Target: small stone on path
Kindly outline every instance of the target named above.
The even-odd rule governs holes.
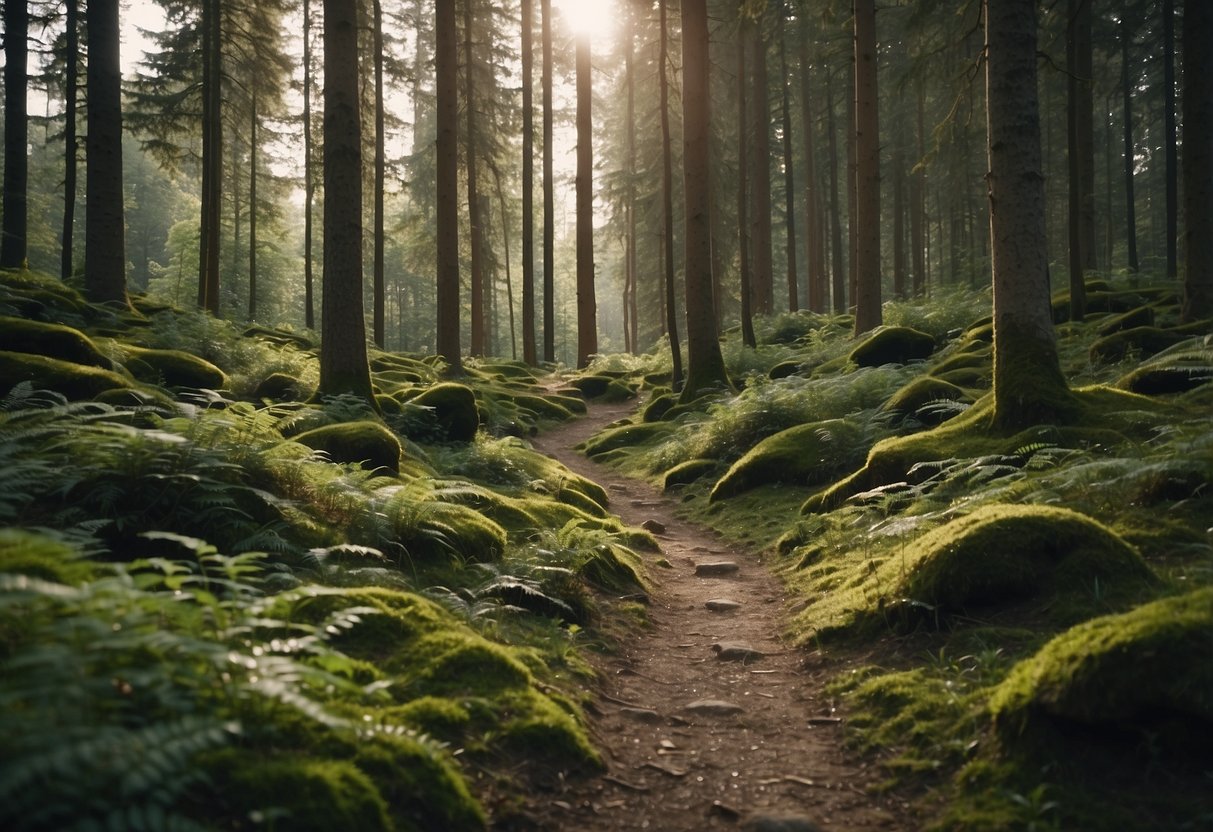
[[[651,519],[647,519],[640,526],[647,531],[654,534],[663,534],[666,530],[666,526],[661,522]]]
[[[703,577],[731,575],[739,572],[739,566],[736,562],[730,561],[715,561],[698,564],[695,569],[695,575]]]
[[[708,716],[732,716],[743,712],[744,708],[736,704],[720,700],[698,700],[685,706],[683,710],[699,715]]]
[[[649,723],[657,722],[662,719],[661,715],[656,711],[652,709],[631,707],[624,707],[620,709],[620,714],[637,721]]]
[[[754,661],[764,657],[764,653],[751,647],[743,642],[731,641],[714,643],[711,648],[716,654],[717,659],[724,661]]]
[[[710,599],[704,603],[704,607],[710,611],[723,612],[739,609],[743,604],[729,599]]]

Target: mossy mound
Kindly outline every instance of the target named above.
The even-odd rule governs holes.
[[[445,438],[450,441],[469,441],[474,438],[480,426],[480,419],[474,392],[466,385],[450,382],[443,382],[430,387],[410,400],[414,404],[432,409],[435,416],[444,433]]]
[[[154,349],[124,345],[120,348],[124,356],[124,363],[134,376],[141,381],[173,387],[217,390],[227,387],[228,376],[215,365],[190,353],[178,350]]]
[[[58,392],[70,400],[87,400],[92,399],[108,391],[130,389],[133,384],[116,373],[97,366],[90,366],[29,353],[0,351],[0,390],[7,391],[21,382],[29,382],[36,388]]]
[[[663,420],[668,413],[678,404],[678,397],[670,392],[664,392],[654,395],[644,408],[642,412],[642,421],[648,423],[658,422]]]
[[[585,454],[590,457],[599,457],[612,451],[646,443],[656,438],[667,435],[676,428],[667,422],[629,424],[607,429],[586,441],[584,447]]]
[[[1089,349],[1089,355],[1093,362],[1112,363],[1122,360],[1131,352],[1141,357],[1149,357],[1189,338],[1191,336],[1176,331],[1147,326],[1141,326],[1133,328],[1120,330],[1099,339],[1093,343]]]
[[[880,412],[888,415],[891,421],[898,425],[911,418],[925,425],[938,425],[960,412],[954,408],[932,408],[931,405],[940,402],[957,402],[972,403],[972,397],[961,388],[943,379],[930,376],[923,376],[913,380],[903,387],[881,406]]]
[[[275,372],[268,375],[258,383],[253,392],[253,397],[258,400],[267,400],[277,402],[303,402],[308,400],[314,395],[315,390],[294,376],[279,372]]]
[[[1117,381],[1116,386],[1121,389],[1138,394],[1152,396],[1184,393],[1213,382],[1213,366],[1206,364],[1177,362],[1142,366],[1135,369]]]
[[[1153,327],[1155,323],[1155,314],[1152,306],[1144,305],[1124,313],[1113,316],[1106,320],[1101,322],[1097,330],[1100,336],[1108,336],[1120,331],[1142,327]]]
[[[982,370],[988,377],[992,372],[992,351],[987,345],[975,350],[957,350],[947,358],[940,361],[931,368],[929,375],[937,377],[943,377],[947,374],[958,370]]]
[[[105,369],[113,369],[113,364],[97,347],[91,339],[77,329],[59,324],[46,323],[13,317],[0,317],[0,351],[32,354],[85,366],[99,367]]]
[[[915,360],[927,359],[935,350],[935,339],[929,334],[907,327],[891,326],[876,330],[853,348],[848,357],[851,362],[862,367],[876,367],[888,364],[905,364]]]
[[[769,379],[773,380],[777,380],[789,377],[800,373],[803,367],[803,362],[796,360],[787,360],[776,364],[767,373]]]
[[[390,515],[395,527],[395,542],[402,546],[408,557],[416,561],[448,560],[453,556],[467,561],[486,562],[498,559],[506,549],[508,538],[506,531],[501,525],[477,510],[461,504],[436,500],[409,501],[403,497],[393,508]]]
[[[663,490],[668,491],[676,486],[688,484],[710,474],[718,469],[720,465],[716,460],[708,459],[692,459],[675,466],[664,473],[662,480]]]
[[[803,625],[823,634],[885,626],[898,630],[944,625],[959,615],[1018,608],[1033,600],[1033,610],[1047,610],[1048,615],[1067,624],[1106,609],[1108,604],[1127,602],[1156,581],[1151,571],[1134,549],[1102,524],[1071,510],[1044,506],[988,505],[922,535],[882,562],[872,561],[843,588],[819,598],[799,616]]]
[[[333,462],[361,463],[370,468],[385,468],[397,474],[400,470],[402,450],[400,441],[394,434],[381,424],[369,421],[359,421],[328,425],[312,429],[295,436],[294,440],[313,449],[324,451]]]
[[[290,346],[303,351],[314,349],[319,345],[307,335],[280,328],[257,325],[251,325],[244,330],[242,334],[246,337],[256,338],[278,346]]]
[[[826,483],[859,460],[866,449],[862,442],[861,429],[845,420],[836,419],[798,425],[763,439],[730,467],[713,488],[709,497],[710,502],[728,498],[759,486],[776,482],[788,482],[808,485]]]
[[[96,571],[94,563],[82,557],[77,548],[48,536],[14,528],[0,529],[0,573],[20,575],[70,586],[78,585],[92,577]]]
[[[604,396],[611,385],[616,380],[613,376],[605,374],[583,375],[573,379],[568,384],[578,390],[588,399],[594,399]]]
[[[1213,590],[1209,587],[1150,603],[1131,611],[1087,621],[1055,637],[1033,657],[1018,664],[993,695],[990,706],[1000,737],[1013,744],[1042,731],[1049,731],[1059,722],[1087,726],[1112,726],[1117,732],[1134,725],[1164,740],[1190,747],[1198,736],[1208,737],[1213,727]],[[1207,757],[1210,749],[1202,743],[1199,752]]]
[[[58,279],[22,269],[18,270],[0,270],[0,303],[4,304],[23,317],[54,322],[59,316],[59,310],[75,316],[87,316],[92,310],[81,294]]]

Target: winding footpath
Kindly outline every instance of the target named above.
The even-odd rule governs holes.
[[[842,749],[842,718],[823,689],[826,680],[848,668],[831,657],[795,648],[781,640],[786,614],[786,592],[753,552],[734,550],[712,531],[676,517],[677,498],[586,459],[574,447],[635,407],[628,404],[590,406],[589,415],[535,437],[534,447],[608,488],[613,510],[628,524],[655,528],[663,553],[646,557],[653,586],[646,630],[613,653],[592,658],[601,678],[589,707],[592,732],[607,761],[606,774],[562,781],[535,797],[526,810],[544,830],[758,830],[762,832],[801,832],[807,830],[909,830],[916,827],[906,806],[893,796],[875,793],[881,774]]]

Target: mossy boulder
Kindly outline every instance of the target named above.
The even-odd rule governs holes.
[[[778,363],[771,368],[768,372],[768,378],[772,380],[777,380],[789,377],[800,373],[803,367],[803,362],[798,360],[787,360]]]
[[[668,491],[676,486],[688,484],[710,474],[718,469],[720,465],[716,460],[708,459],[692,459],[675,466],[664,473],[662,480],[663,490]]]
[[[426,561],[455,558],[475,562],[488,562],[498,559],[505,551],[508,540],[507,533],[501,525],[477,510],[464,505],[436,500],[411,501],[404,495],[401,501],[393,504],[389,516],[395,527],[395,541],[415,560]]]
[[[1155,323],[1155,312],[1151,306],[1143,305],[1122,314],[1115,315],[1100,323],[1097,330],[1100,336],[1108,336],[1120,331],[1142,327],[1153,327]]]
[[[588,399],[593,399],[605,396],[612,383],[617,380],[610,375],[604,374],[583,375],[570,381],[570,385],[578,390]]]
[[[678,403],[678,397],[669,391],[653,397],[646,405],[642,412],[642,421],[648,423],[663,421],[665,417]]]
[[[430,387],[410,400],[414,404],[431,409],[447,440],[460,442],[473,440],[480,426],[480,419],[474,392],[468,386],[452,382],[443,382]]]
[[[1199,753],[1209,756],[1208,745],[1195,739],[1213,733],[1213,588],[1206,588],[1152,602],[1122,614],[1101,617],[1079,624],[1051,640],[1034,656],[1018,664],[991,697],[990,708],[1000,737],[1014,744],[1062,723],[1084,726],[1104,726],[1120,732],[1134,725],[1160,739],[1186,746],[1200,744]]]
[[[98,348],[90,338],[78,330],[61,324],[46,323],[13,317],[0,317],[0,351],[32,354],[86,366],[113,369],[113,364]]]
[[[324,451],[333,462],[361,463],[370,468],[385,468],[395,473],[399,473],[402,453],[401,443],[395,435],[380,423],[369,421],[358,421],[321,426],[296,435],[293,440],[314,449]]]
[[[28,382],[38,389],[52,390],[61,394],[70,400],[90,400],[108,391],[129,389],[133,386],[130,381],[114,372],[95,366],[91,366],[29,353],[0,351],[0,390],[6,392],[19,383]]]
[[[253,397],[258,400],[268,400],[276,402],[306,402],[314,395],[315,390],[294,376],[279,372],[273,372],[260,381],[254,390]]]
[[[586,441],[584,447],[585,454],[590,457],[599,457],[611,451],[644,444],[657,438],[665,436],[674,430],[674,426],[666,422],[630,424],[607,429]]]
[[[251,325],[244,330],[242,334],[246,337],[256,338],[278,346],[289,346],[304,351],[314,349],[317,345],[313,339],[307,335],[280,328],[271,327],[260,325]]]
[[[870,334],[854,347],[848,356],[850,361],[862,367],[875,367],[890,364],[905,364],[915,360],[927,359],[935,350],[935,339],[929,334],[907,327],[891,326],[881,328]]]
[[[1191,336],[1172,330],[1162,329],[1150,326],[1141,326],[1133,328],[1120,330],[1099,339],[1093,343],[1089,349],[1089,356],[1094,363],[1112,363],[1122,360],[1131,352],[1141,357],[1149,357],[1189,338]]]
[[[929,405],[941,402],[953,402],[972,403],[972,397],[961,388],[943,379],[930,376],[923,376],[913,380],[904,386],[881,406],[880,412],[887,415],[894,423],[899,424],[910,418],[927,425],[938,425],[961,411],[954,408],[933,408]]]
[[[1188,392],[1213,381],[1213,365],[1181,362],[1140,366],[1124,376],[1115,383],[1118,388],[1138,394],[1152,396],[1183,393]]]
[[[762,485],[778,482],[795,483],[804,485],[821,484],[829,481],[848,468],[858,463],[867,449],[860,428],[846,420],[836,419],[798,425],[763,439],[730,467],[712,489],[709,500],[713,502],[733,496]]]
[[[141,381],[155,384],[160,383],[170,387],[209,389],[217,390],[227,386],[228,378],[222,370],[210,362],[184,351],[178,350],[154,349],[123,345],[121,349],[124,356],[124,362],[133,375]]]

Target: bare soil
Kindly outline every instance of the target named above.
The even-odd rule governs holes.
[[[604,775],[548,777],[508,826],[547,830],[703,830],[749,828],[807,829],[811,826],[755,826],[762,817],[798,819],[828,830],[905,830],[916,828],[908,807],[895,795],[875,790],[882,776],[873,763],[856,758],[842,746],[844,716],[823,688],[828,680],[846,671],[852,660],[796,648],[782,639],[789,601],[781,583],[764,567],[758,553],[731,548],[713,531],[677,517],[678,500],[645,483],[591,462],[573,448],[605,425],[628,414],[634,405],[592,405],[588,415],[535,438],[536,448],[609,489],[613,511],[629,524],[659,523],[662,554],[646,557],[654,586],[649,607],[649,626],[611,653],[592,656],[600,677],[589,707],[591,730],[608,764]],[[764,655],[746,660],[722,661],[712,647],[722,642],[740,642]],[[704,715],[687,708],[708,699],[740,707],[736,715]],[[718,577],[696,576],[698,564],[735,561],[737,573]],[[739,603],[734,611],[710,611],[706,602],[721,599]]]

